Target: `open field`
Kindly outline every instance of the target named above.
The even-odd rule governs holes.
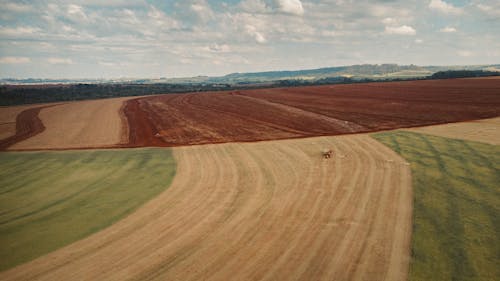
[[[16,134],[16,119],[18,115],[23,111],[27,109],[40,106],[38,105],[25,105],[23,106],[0,107],[0,140],[3,140]]]
[[[175,94],[129,100],[124,110],[128,119],[130,131],[129,146],[171,146],[239,141],[251,141],[366,132],[470,120],[500,116],[500,79],[481,79],[480,78],[380,83],[265,89],[227,92],[194,93],[190,94]]]
[[[430,126],[407,129],[407,130],[411,131],[451,138],[482,142],[500,146],[500,117],[495,118],[448,124]]]
[[[0,150],[4,150],[13,145],[36,135],[45,130],[44,126],[38,115],[41,109],[53,106],[52,104],[47,105],[18,106],[12,107],[0,107],[0,116],[2,123],[0,126]]]
[[[31,112],[24,112],[22,128],[45,126],[45,131],[38,130],[36,134],[19,134],[24,137],[0,141],[0,149],[20,150],[160,146],[176,146],[197,144],[256,141],[366,132],[496,117],[500,115],[500,79],[477,78],[473,79],[460,79],[338,85],[264,89],[239,91],[172,94],[134,98],[120,98],[66,103],[41,109],[38,115],[36,108]],[[7,118],[6,130],[5,135],[13,133],[12,118]],[[0,118],[8,108],[0,108]]]
[[[241,143],[180,147],[173,149],[177,164],[177,173],[169,189],[159,195],[126,218],[95,234],[33,261],[0,273],[0,280],[276,280],[406,280],[409,259],[412,207],[410,167],[393,151],[365,135],[352,135],[251,143]],[[332,159],[324,160],[320,152],[325,148],[330,148],[334,151]]]
[[[42,132],[28,139],[15,144],[8,148],[17,150],[28,149],[55,149],[106,147],[112,147],[118,144],[127,142],[128,136],[127,124],[120,111],[124,101],[129,98],[117,98],[113,99],[107,99],[66,103],[42,109],[38,115],[46,129]]]
[[[175,172],[175,163],[170,149],[131,149],[125,150],[75,151],[51,152],[0,152],[0,271],[43,255],[87,236],[108,226],[129,214],[139,206],[167,188]]]
[[[500,280],[500,270],[498,266],[500,258],[500,146],[468,141],[451,139],[402,131],[375,134],[375,138],[392,148],[411,163],[413,182],[414,198],[412,252],[409,280]]]

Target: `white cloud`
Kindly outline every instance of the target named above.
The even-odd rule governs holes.
[[[462,57],[470,57],[474,56],[474,53],[470,51],[466,50],[459,50],[458,52],[457,50],[457,54]]]
[[[40,29],[36,27],[25,26],[11,27],[6,27],[0,26],[0,34],[4,36],[18,36],[31,35],[36,33],[40,31]]]
[[[21,13],[29,12],[34,10],[35,9],[31,6],[26,4],[9,2],[7,3],[2,3],[2,9],[12,12]]]
[[[231,49],[229,45],[225,44],[220,45],[216,43],[204,48],[207,50],[211,52],[218,53],[227,53],[231,51]]]
[[[384,18],[382,21],[382,23],[384,23],[386,25],[392,25],[397,24],[397,20],[393,18],[387,17],[388,18]]]
[[[3,64],[21,64],[30,63],[31,61],[31,59],[27,57],[1,57],[0,59],[0,63]]]
[[[441,29],[440,28],[440,32],[447,33],[453,33],[457,31],[456,28],[452,27],[445,27]]]
[[[495,2],[497,3],[489,3],[491,4],[481,3],[477,4],[476,7],[482,12],[489,16],[496,18],[500,18],[500,2]]]
[[[72,59],[66,58],[51,57],[47,59],[47,62],[50,64],[73,64],[73,61],[71,60]]]
[[[300,0],[278,0],[279,8],[279,10],[285,13],[287,13],[295,15],[299,15],[299,16],[304,14],[304,11],[303,6]]]
[[[432,0],[429,4],[429,8],[438,11],[442,13],[454,15],[458,15],[463,13],[463,10],[454,6],[453,5],[441,0]]]
[[[415,39],[415,43],[420,44],[422,44],[424,41],[425,40],[419,39]]]
[[[407,25],[403,25],[401,26],[386,26],[385,29],[385,33],[389,34],[404,35],[414,35],[416,34],[416,30],[412,27]]]
[[[265,13],[270,11],[270,7],[268,7],[264,1],[260,0],[242,0],[239,5],[240,9],[244,11],[244,12],[255,13]]]
[[[66,10],[68,18],[69,18],[77,22],[87,22],[88,20],[88,18],[82,6],[77,5],[73,4],[69,4],[67,7],[67,10]]]
[[[267,39],[258,31],[257,30],[255,26],[251,25],[246,25],[245,30],[246,28],[247,33],[252,36],[255,40],[257,42],[262,44],[267,42]]]
[[[190,10],[195,13],[198,17],[198,18],[204,22],[214,19],[215,15],[209,4],[206,0],[199,0],[194,3],[190,5]]]

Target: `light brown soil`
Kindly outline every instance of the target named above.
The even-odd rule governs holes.
[[[0,280],[335,280],[406,280],[408,267],[412,204],[411,180],[409,166],[395,153],[366,135],[350,135],[252,143],[237,143],[183,147],[174,148],[174,153],[178,163],[177,174],[170,188],[128,217],[105,230],[50,254],[0,274]],[[326,160],[321,157],[322,149],[333,149],[333,158]]]
[[[6,139],[6,138],[14,136],[16,133],[16,118],[18,114],[25,110],[36,107],[40,107],[40,105],[21,105],[23,106],[18,106],[0,107],[0,140]]]
[[[451,138],[482,142],[500,146],[500,117],[495,118],[472,121],[430,126],[408,129],[407,130]]]
[[[110,147],[128,141],[128,131],[123,125],[123,117],[120,112],[124,101],[130,98],[117,98],[115,99],[107,99],[76,102],[67,103],[43,109],[39,112],[39,117],[46,128],[44,132],[26,140],[15,144],[9,148],[14,150],[33,149],[58,149],[77,148],[100,147]]]

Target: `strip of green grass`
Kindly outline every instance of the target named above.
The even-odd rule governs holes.
[[[0,271],[28,261],[85,237],[110,225],[128,214],[167,188],[170,184],[175,173],[175,162],[170,149],[149,149],[140,149],[44,152],[0,152]]]
[[[409,132],[396,131],[376,134],[373,137],[390,147],[405,158],[411,165],[413,180],[414,200],[413,233],[411,250],[412,256],[409,280],[500,280],[500,146],[433,136]]]

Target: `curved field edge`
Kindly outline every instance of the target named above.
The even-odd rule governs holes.
[[[169,186],[175,173],[176,165],[170,149],[149,149],[42,152],[0,152],[0,245],[0,267],[1,271],[31,260],[83,238],[108,226],[126,216],[143,204],[163,191]]]
[[[262,142],[181,147],[173,149],[177,165],[176,175],[170,187],[123,220],[104,230],[49,254],[0,274],[1,280],[152,280],[351,280],[355,279],[404,280],[407,274],[411,228],[411,186],[410,169],[396,153],[366,135]],[[326,146],[334,151],[332,159],[324,160],[321,152]]]
[[[0,140],[0,151],[4,150],[13,145],[17,143],[32,137],[44,131],[45,127],[38,115],[40,111],[44,108],[54,106],[52,105],[46,105],[37,107],[29,108],[22,111],[16,116],[15,127],[15,134],[9,137]]]
[[[411,252],[412,256],[410,265],[409,280],[500,280],[500,270],[498,264],[500,257],[500,187],[500,146],[401,131],[374,134],[373,137],[391,148],[411,163],[414,194],[413,229]]]

